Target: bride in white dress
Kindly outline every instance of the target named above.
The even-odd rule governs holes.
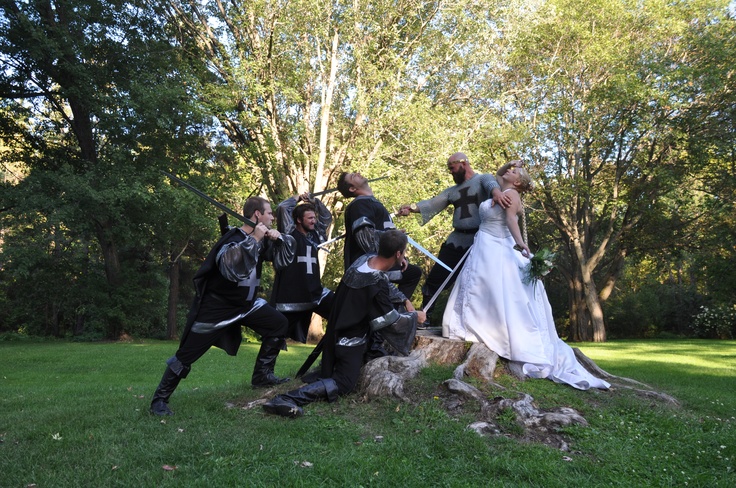
[[[531,180],[519,161],[513,161],[499,168],[497,177],[502,190],[511,196],[513,202],[506,210],[486,199],[480,206],[481,224],[464,266],[449,297],[443,318],[443,337],[474,342],[481,341],[500,356],[522,364],[522,370],[528,377],[545,378],[580,389],[597,388],[606,389],[611,385],[589,373],[577,360],[572,349],[558,337],[546,293],[542,281],[523,284],[524,268],[529,262],[530,252],[521,235],[517,219],[523,210],[519,193],[531,189]],[[515,244],[522,249],[521,253],[513,249]]]

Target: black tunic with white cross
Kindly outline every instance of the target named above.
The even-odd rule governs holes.
[[[323,288],[320,278],[320,269],[317,244],[320,237],[314,232],[304,234],[295,229],[290,234],[296,240],[296,252],[294,262],[276,274],[271,298],[271,302],[276,309],[282,312],[299,312],[313,309],[318,305],[323,295]]]
[[[286,267],[294,258],[295,243],[292,237],[283,235],[275,241],[264,239],[259,242],[240,228],[231,228],[215,245],[194,277],[196,296],[187,318],[187,323],[182,335],[180,344],[184,347],[191,332],[215,334],[219,337],[213,344],[225,350],[231,355],[235,355],[240,344],[240,324],[254,308],[267,303],[258,297],[263,261],[272,261],[276,270]]]

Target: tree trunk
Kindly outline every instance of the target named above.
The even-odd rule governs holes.
[[[61,336],[61,324],[63,312],[62,313],[63,308],[61,304],[53,300],[52,305],[52,313],[51,322],[52,332],[53,336],[57,338]]]
[[[606,342],[606,334],[602,308],[598,296],[595,284],[588,274],[588,279],[584,281],[585,301],[589,319],[587,328],[590,333],[592,328],[593,342]]]
[[[75,318],[75,323],[73,333],[74,336],[79,336],[84,332],[85,316],[83,312],[78,311]]]
[[[580,323],[580,317],[578,317],[578,323],[584,331],[580,329],[581,335],[585,336],[585,340],[590,340],[591,336],[594,342],[605,342],[606,338],[605,326],[603,318],[603,313],[592,273],[593,264],[590,259],[585,253],[583,249],[583,244],[580,239],[573,239],[572,241],[576,262],[576,269],[574,272],[574,276],[579,278],[582,289],[576,284],[576,293],[582,292],[587,318],[587,324]]]
[[[109,222],[103,222],[95,221],[96,235],[99,243],[103,259],[111,304],[116,302],[114,295],[121,281],[119,257],[117,247],[111,236],[110,230],[113,225]],[[111,339],[117,339],[122,332],[122,324],[118,318],[111,317],[107,327],[107,336]]]
[[[315,175],[315,184],[320,186],[326,185],[325,172],[325,167],[328,155],[328,146],[331,116],[331,110],[336,83],[336,79],[339,63],[338,53],[339,47],[339,36],[337,30],[334,33],[331,49],[329,73],[326,89],[323,91],[321,112],[320,117],[319,153]]]
[[[113,225],[109,222],[95,222],[96,234],[103,256],[105,270],[107,281],[112,289],[116,288],[120,283],[120,266],[118,253],[116,245],[110,234],[110,230]]]
[[[593,337],[592,331],[589,326],[590,322],[585,299],[584,288],[580,274],[578,269],[572,269],[572,277],[569,282],[570,292],[569,290],[570,304],[570,319],[568,335],[569,340],[575,342],[584,342],[591,341]]]

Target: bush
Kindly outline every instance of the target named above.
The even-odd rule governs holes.
[[[715,306],[702,306],[699,313],[697,314],[690,327],[694,334],[698,337],[712,339],[733,339],[736,331],[736,305],[717,305]]]
[[[692,288],[666,283],[662,284],[655,281],[644,284],[634,290],[624,287],[604,305],[607,331],[610,338],[646,338],[661,337],[663,333],[669,333],[676,337],[692,333],[691,325],[705,299]]]

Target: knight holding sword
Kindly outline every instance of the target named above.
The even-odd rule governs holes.
[[[453,178],[455,184],[434,197],[414,203],[402,205],[397,213],[398,216],[407,216],[411,213],[420,213],[423,226],[436,215],[451,204],[454,208],[453,219],[453,230],[440,248],[437,258],[444,266],[435,264],[431,269],[422,288],[423,301],[421,309],[427,312],[427,320],[419,328],[430,327],[431,306],[430,301],[437,291],[452,284],[459,271],[462,258],[473,243],[474,236],[480,226],[479,207],[482,201],[492,198],[505,209],[512,203],[510,197],[502,193],[494,175],[476,173],[472,168],[468,157],[463,152],[456,152],[447,159],[447,167]],[[451,275],[447,268],[454,269]]]
[[[345,226],[344,269],[347,270],[360,256],[377,252],[380,235],[387,230],[396,228],[388,211],[385,207],[374,195],[369,181],[358,172],[349,173],[344,172],[338,177],[337,188],[344,197],[353,199],[347,206],[345,212]],[[421,278],[421,269],[417,266],[411,264],[404,258],[396,267],[388,272],[390,281],[395,284],[405,299],[401,302],[410,311],[414,309],[410,302],[411,298],[418,283]]]
[[[317,371],[301,378],[308,384],[276,396],[262,405],[267,413],[294,418],[303,416],[303,406],[318,401],[334,402],[341,396],[352,392],[357,386],[361,369],[366,360],[372,334],[380,331],[399,354],[408,355],[414,339],[417,323],[426,319],[423,311],[397,311],[390,296],[392,287],[386,273],[404,260],[408,238],[401,231],[390,229],[380,234],[377,252],[363,255],[348,267],[335,293],[334,305],[330,313],[325,335],[320,344],[324,347],[323,360]],[[312,364],[308,359],[297,377]]]
[[[266,387],[280,384],[289,380],[275,376],[274,369],[279,352],[285,348],[288,329],[288,319],[258,296],[263,261],[271,261],[276,269],[282,268],[293,262],[296,244],[293,237],[271,228],[274,218],[270,204],[265,198],[251,197],[244,204],[242,216],[243,226],[230,228],[214,246],[194,277],[196,296],[187,318],[187,322],[177,352],[165,362],[167,366],[151,401],[150,413],[159,416],[173,415],[173,411],[168,407],[169,399],[181,381],[188,376],[193,364],[215,345],[233,356],[237,355],[242,339],[241,326],[246,325],[261,336],[261,346],[255,361],[251,382],[254,387]]]
[[[321,271],[318,256],[320,244],[326,242],[328,228],[332,222],[332,214],[322,202],[311,194],[306,192],[300,195],[289,198],[280,203],[277,208],[278,229],[282,234],[292,236],[296,244],[295,258],[291,264],[276,271],[272,289],[271,304],[289,320],[289,338],[302,343],[307,343],[310,322],[314,312],[325,319],[329,316],[335,294],[321,283]]]

